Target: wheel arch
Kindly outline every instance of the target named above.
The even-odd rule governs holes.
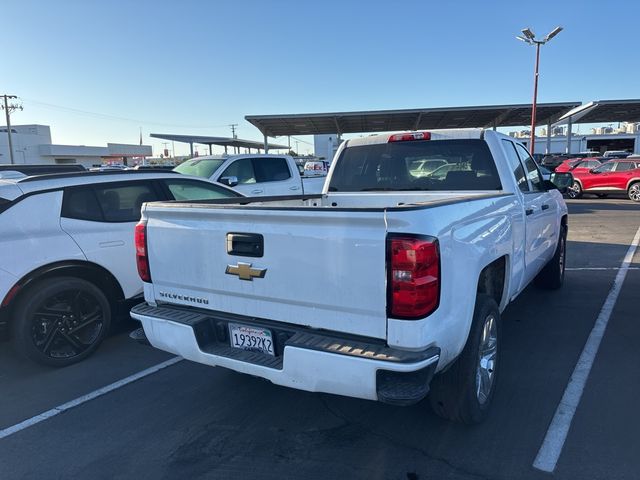
[[[5,318],[10,318],[11,311],[17,302],[26,291],[33,285],[42,280],[58,276],[66,276],[78,278],[91,282],[103,291],[109,302],[113,307],[117,302],[124,300],[124,293],[120,284],[114,275],[103,267],[92,262],[77,260],[67,260],[53,263],[39,267],[23,276],[9,291],[9,293],[3,300],[2,308],[6,313]]]
[[[504,255],[495,259],[484,267],[479,274],[476,292],[476,294],[485,294],[493,298],[501,311],[504,307],[503,302],[505,298],[505,292],[508,291],[508,277],[506,273],[509,265],[508,255]]]
[[[636,183],[640,182],[640,177],[634,177],[628,181],[626,186],[626,190],[630,190],[629,189],[634,183]]]

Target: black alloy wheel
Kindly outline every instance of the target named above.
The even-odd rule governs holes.
[[[13,328],[13,341],[20,353],[37,362],[54,366],[65,366],[84,359],[96,350],[106,334],[110,325],[111,309],[105,296],[94,284],[81,279],[68,277],[47,279],[37,284],[22,295],[17,304]]]

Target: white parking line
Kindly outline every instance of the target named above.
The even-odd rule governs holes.
[[[30,427],[59,414],[122,387],[159,371],[160,370],[175,364],[183,360],[182,357],[175,357],[166,361],[146,369],[106,386],[58,406],[10,427],[0,430],[0,440],[13,434]]]
[[[533,463],[534,468],[547,472],[553,472],[555,468],[568,434],[574,415],[579,404],[595,358],[612,312],[636,250],[640,241],[640,227],[629,247],[608,295],[576,365],[552,420],[540,449]]]
[[[623,267],[576,267],[570,268],[568,267],[564,270],[571,271],[604,271],[615,270],[619,270]],[[628,267],[627,270],[640,270],[640,267]]]

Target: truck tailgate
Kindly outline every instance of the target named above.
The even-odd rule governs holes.
[[[357,211],[309,209],[230,208],[207,206],[174,206],[168,207],[148,205],[146,209],[148,250],[154,297],[158,303],[172,303],[301,325],[379,338],[386,338],[385,211]],[[252,257],[228,251],[229,234],[257,234],[263,237],[263,256]]]

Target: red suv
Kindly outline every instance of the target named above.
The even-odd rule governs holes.
[[[606,197],[608,194],[626,192],[629,198],[636,202],[640,202],[640,160],[619,159],[617,160],[610,160],[595,168],[584,172],[571,171],[574,177],[574,183],[567,193],[570,198],[579,198],[585,193],[594,194],[601,198]]]
[[[573,158],[565,160],[557,167],[556,166],[555,172],[571,172],[572,174],[588,172],[588,171],[601,165],[600,159],[594,157],[590,158]]]

